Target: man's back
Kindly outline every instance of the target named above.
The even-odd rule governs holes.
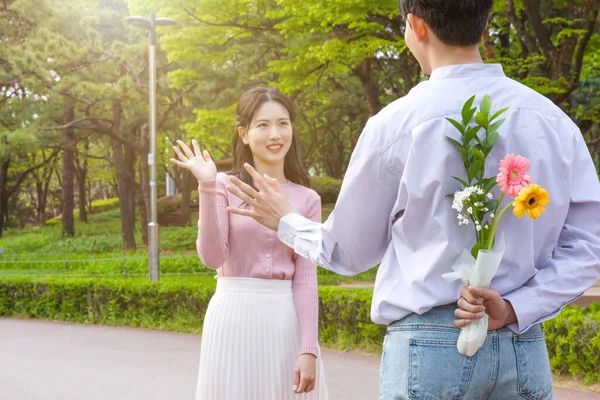
[[[493,112],[505,107],[510,109],[501,116],[506,120],[499,130],[500,136],[486,163],[486,177],[498,175],[498,162],[508,153],[519,154],[531,160],[531,180],[548,190],[551,201],[541,219],[534,221],[505,214],[497,230],[504,233],[507,249],[492,286],[513,302],[519,319],[518,332],[526,329],[532,324],[557,312],[563,304],[576,298],[598,272],[591,268],[587,276],[581,262],[593,265],[600,256],[600,188],[592,160],[578,128],[561,110],[543,96],[504,76],[499,65],[474,64],[439,68],[432,74],[431,79],[414,88],[407,96],[388,106],[369,122],[365,130],[373,146],[381,149],[383,162],[387,167],[386,173],[397,174],[400,179],[398,197],[391,214],[400,216],[391,227],[391,241],[380,267],[373,304],[372,315],[375,322],[390,323],[414,312],[421,314],[433,307],[455,302],[461,285],[446,283],[441,276],[448,271],[463,250],[471,248],[475,241],[473,226],[459,226],[456,211],[451,208],[452,200],[445,195],[456,192],[460,185],[451,176],[465,179],[466,173],[459,152],[447,141],[446,135],[459,140],[460,134],[445,118],[460,119],[461,108],[467,99],[476,94],[476,105],[487,93],[493,101]],[[573,262],[555,262],[550,257],[558,243],[560,249],[554,252],[554,258],[573,257]],[[580,282],[564,290],[560,284],[563,279]],[[500,192],[496,188],[493,193],[498,199]],[[548,294],[556,301],[549,301],[544,294]],[[505,198],[503,206],[513,199]],[[543,270],[531,281],[539,269]]]

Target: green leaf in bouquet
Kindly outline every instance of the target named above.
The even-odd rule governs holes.
[[[483,188],[486,193],[490,191],[496,184],[496,177],[490,177],[492,178],[488,178],[483,181]]]
[[[468,153],[466,149],[457,141],[454,139],[447,136],[446,135],[447,140],[458,149],[460,153],[464,163],[467,163],[468,159]]]
[[[462,109],[462,115],[463,121],[470,121],[470,118],[467,118],[468,114],[471,110],[476,96],[474,95],[466,101]],[[471,116],[472,118],[472,113]]]
[[[488,155],[491,151],[497,140],[499,136],[499,132],[493,132],[487,139],[487,145],[488,149],[487,153]]]
[[[481,113],[483,113],[487,120],[491,112],[492,104],[492,102],[490,96],[486,94],[483,98],[480,104],[480,109]]]
[[[452,178],[459,182],[460,183],[465,187],[469,186],[469,184],[465,181],[464,180],[454,176]]]
[[[485,207],[492,211],[494,211],[496,208],[498,204],[499,200],[491,200],[485,203]]]
[[[459,122],[455,120],[450,118],[446,118],[447,122],[448,121],[454,125],[458,131],[462,133],[461,134],[465,131],[464,130],[463,126]]]
[[[465,136],[465,144],[468,145],[470,144],[473,139],[477,137],[477,133],[481,130],[481,127],[480,126],[477,126],[469,128]]]
[[[494,133],[496,133],[499,128],[505,121],[505,119],[501,119],[488,126],[487,130],[486,132],[488,136]]]
[[[475,159],[468,168],[468,181],[470,182],[472,181],[474,177],[480,176],[483,165],[483,161],[478,159]]]
[[[480,148],[482,146],[478,145],[475,145],[477,146],[471,146],[470,149],[473,155],[474,155],[474,159],[484,161],[485,159],[485,157],[483,153]]]
[[[476,108],[472,108],[471,110],[467,111],[466,115],[463,116],[463,126],[466,128],[468,126],[472,119],[476,111]]]
[[[487,129],[488,123],[488,117],[484,114],[482,112],[478,112],[476,115],[475,120],[477,124]]]
[[[478,182],[482,180],[483,178],[484,173],[483,168],[481,168],[477,170],[474,177]]]
[[[478,241],[474,246],[471,251],[471,254],[476,260],[478,255],[479,250],[483,248],[482,244]]]
[[[509,106],[498,111],[490,118],[490,122],[494,120],[502,114],[509,109]]]

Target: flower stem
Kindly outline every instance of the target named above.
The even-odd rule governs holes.
[[[499,223],[499,221],[502,216],[513,204],[513,202],[507,204],[502,210],[499,215],[495,215],[492,226],[491,231],[486,248],[487,250],[491,250],[493,243],[495,235],[495,233]],[[499,201],[498,206],[500,203]]]
[[[502,202],[505,195],[506,194],[502,193],[499,199],[495,209],[494,212],[494,216],[496,216],[500,205]],[[495,221],[495,218],[494,219]]]

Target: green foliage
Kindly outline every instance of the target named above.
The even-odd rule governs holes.
[[[0,317],[34,318],[93,324],[120,325],[200,333],[205,312],[216,285],[216,279],[209,277],[164,278],[158,283],[151,283],[143,278],[112,279],[88,278],[3,278],[0,282]],[[320,340],[323,345],[346,350],[359,349],[374,352],[379,351],[385,328],[371,323],[369,313],[371,290],[320,287],[319,291],[320,303]]]
[[[586,384],[592,384],[600,381],[600,304],[596,303],[587,308],[566,307],[559,316],[544,323],[544,330],[546,334],[546,341],[551,361],[551,368],[558,373],[567,373],[577,377],[583,377]]]
[[[111,199],[93,201],[91,204],[91,208],[90,213],[99,213],[104,212],[110,210],[119,209],[119,198],[109,198]]]
[[[0,317],[34,318],[93,324],[121,325],[169,330],[192,333],[200,333],[205,312],[217,284],[212,276],[164,277],[159,283],[148,282],[146,278],[3,278],[0,282]],[[373,324],[370,319],[372,289],[350,289],[322,286],[319,289],[319,338],[322,345],[341,350],[362,350],[379,354],[386,327]],[[553,372],[567,373],[577,377],[583,377],[586,384],[591,384],[599,381],[600,361],[600,304],[594,304],[587,308],[568,307],[557,317],[543,324]]]
[[[336,179],[329,177],[324,177],[310,176],[310,187],[318,193],[321,197],[321,201],[323,204],[330,203],[335,203],[339,195],[340,190],[342,181],[340,179]]]
[[[499,136],[498,130],[505,120],[495,120],[508,109],[504,108],[492,114],[492,99],[486,94],[482,99],[479,106],[479,112],[476,107],[472,107],[476,96],[472,97],[465,102],[462,111],[462,123],[450,118],[446,118],[461,134],[461,142],[447,136],[448,141],[458,150],[462,158],[467,174],[467,180],[462,182],[464,186],[478,185],[483,188],[487,188],[486,193],[494,186],[495,181],[490,178],[484,178],[485,168],[485,162]],[[475,115],[476,126],[471,126],[472,120]],[[482,138],[478,135],[482,129],[485,134]],[[461,179],[454,177],[455,180],[461,182]]]
[[[160,240],[162,248],[177,252],[184,251],[191,251],[195,252],[195,245],[198,234],[198,230],[196,222],[197,220],[197,213],[191,215],[193,215],[191,226],[181,227],[177,226],[169,227],[160,227]]]
[[[319,308],[320,312],[319,325],[319,336],[322,344],[344,350],[359,349],[374,352],[380,352],[382,340],[385,334],[385,327],[373,324],[370,318],[370,310],[372,295],[372,289],[347,289],[331,287],[319,287]]]
[[[93,201],[91,205],[91,210],[88,210],[88,212],[95,213],[100,213],[111,210],[115,210],[119,208],[119,198],[112,198],[110,199]],[[46,220],[46,225],[52,226],[54,225],[58,225],[62,223],[62,215]],[[79,214],[79,210],[74,210],[74,218],[78,218]]]
[[[462,206],[470,211],[459,213],[459,220],[461,224],[465,223],[465,218],[469,218],[474,226],[476,237],[476,243],[470,251],[474,258],[478,257],[479,249],[491,250],[494,243],[494,238],[497,222],[505,210],[491,218],[491,222],[485,220],[488,213],[497,214],[498,207],[503,197],[499,201],[495,200],[489,201],[487,195],[496,184],[496,176],[484,178],[486,160],[493,148],[499,135],[498,129],[504,123],[504,119],[496,120],[509,108],[504,108],[492,113],[492,99],[486,94],[482,99],[478,107],[473,107],[475,96],[468,99],[461,110],[462,123],[450,118],[446,118],[460,133],[460,142],[450,137],[445,138],[457,149],[462,158],[466,174],[466,180],[456,177],[452,177],[463,186],[458,191],[466,191],[469,187],[475,190],[461,202]],[[476,126],[470,126],[474,116]],[[480,130],[484,130],[484,135],[480,137]],[[454,197],[456,202],[457,196],[455,192]],[[453,193],[446,196],[453,196]]]
[[[153,284],[144,279],[134,278],[113,280],[81,278],[77,279],[53,278],[33,281],[21,278],[3,279],[0,283],[0,316],[20,317],[58,320],[79,323],[132,326],[195,333],[201,332],[202,323],[208,302],[214,291],[216,281],[211,277],[195,278],[192,285],[189,280],[165,280],[159,284]]]

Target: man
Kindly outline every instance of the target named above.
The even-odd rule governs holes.
[[[252,209],[231,209],[232,213],[249,216],[279,232],[280,239],[300,254],[341,275],[357,274],[380,264],[374,290],[371,314],[373,322],[388,325],[381,365],[381,399],[518,399],[552,399],[552,381],[548,356],[540,323],[557,315],[563,307],[600,280],[600,186],[592,159],[581,134],[575,124],[549,100],[505,76],[500,65],[484,65],[477,47],[489,16],[493,0],[400,0],[400,10],[406,22],[405,37],[407,45],[429,78],[369,120],[355,148],[333,213],[322,226],[295,215],[274,179],[260,176],[249,166],[261,193],[233,178],[229,190],[250,205]],[[519,154],[531,160],[530,178],[548,190],[551,201],[541,219],[535,221],[506,215],[498,228],[506,237],[506,252],[490,289],[460,288],[459,283],[449,284],[442,278],[465,248],[470,249],[475,240],[472,230],[460,226],[446,194],[455,192],[458,184],[450,177],[466,175],[460,156],[444,136],[458,137],[458,133],[445,117],[459,119],[462,104],[474,94],[479,102],[486,93],[492,98],[495,110],[509,106],[500,135],[486,166],[486,177],[498,174],[498,162],[508,153]],[[488,339],[474,357],[461,356],[456,349],[459,328],[482,316],[483,310],[490,316]]]

